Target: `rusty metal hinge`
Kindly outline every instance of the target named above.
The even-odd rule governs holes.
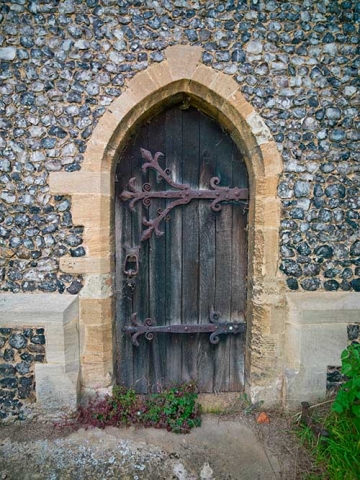
[[[135,190],[136,177],[131,178],[128,183],[128,190],[125,189],[119,196],[124,201],[130,200],[129,206],[130,210],[135,211],[135,203],[141,199],[145,206],[149,207],[151,203],[151,199],[157,198],[174,200],[164,210],[159,209],[157,218],[148,220],[144,217],[141,222],[148,228],[144,230],[141,237],[141,241],[148,239],[152,236],[153,232],[159,237],[165,233],[159,230],[159,225],[162,220],[168,220],[170,211],[176,206],[188,204],[191,200],[198,199],[207,199],[212,200],[211,205],[212,210],[216,212],[220,211],[222,207],[219,203],[233,201],[238,202],[242,202],[246,209],[248,204],[248,188],[241,188],[219,187],[220,179],[216,177],[211,178],[210,183],[211,189],[197,190],[192,190],[188,184],[177,183],[170,178],[171,171],[168,169],[163,170],[158,163],[160,157],[164,156],[162,152],[157,152],[153,157],[150,151],[140,148],[142,159],[146,160],[142,167],[142,171],[145,173],[147,169],[152,168],[158,173],[158,180],[163,179],[175,190],[159,191],[153,191],[151,184],[145,183],[142,187],[142,191]]]
[[[210,323],[206,324],[183,324],[173,325],[157,326],[154,320],[150,318],[145,319],[144,324],[137,323],[137,313],[133,313],[131,316],[131,325],[127,325],[123,329],[124,332],[132,335],[132,344],[139,347],[138,337],[144,334],[147,340],[152,340],[155,333],[189,334],[204,333],[211,333],[209,339],[212,344],[218,344],[220,339],[218,335],[225,334],[233,334],[244,333],[246,330],[246,323],[242,322],[219,322],[219,313],[212,311],[210,315]]]

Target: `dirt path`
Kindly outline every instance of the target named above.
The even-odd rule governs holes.
[[[251,416],[240,416],[232,417],[204,416],[202,428],[194,428],[189,435],[177,435],[162,430],[150,429],[120,429],[109,427],[104,430],[94,429],[76,431],[56,428],[49,424],[33,423],[26,425],[0,427],[0,480],[34,479],[45,480],[85,479],[167,480],[171,479],[186,480],[240,480],[301,479],[303,472],[312,470],[311,462],[295,438],[289,431],[288,419],[274,416],[270,425],[258,425]]]

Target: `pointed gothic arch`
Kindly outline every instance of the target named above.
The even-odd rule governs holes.
[[[281,333],[271,331],[271,313],[275,306],[283,305],[282,282],[278,274],[278,241],[280,218],[280,202],[277,196],[277,186],[282,167],[282,160],[269,130],[261,118],[243,96],[239,86],[231,77],[201,64],[201,47],[173,46],[165,50],[166,60],[161,63],[152,65],[128,81],[121,96],[114,100],[97,125],[87,146],[81,171],[72,173],[59,172],[50,174],[50,189],[52,194],[64,194],[72,196],[72,212],[74,225],[84,225],[84,245],[87,255],[79,258],[63,257],[60,263],[61,271],[85,275],[85,285],[80,294],[80,338],[82,387],[91,389],[109,386],[112,380],[114,347],[112,334],[114,317],[113,293],[114,253],[113,200],[114,190],[114,172],[121,150],[136,127],[182,95],[191,97],[193,104],[217,121],[230,135],[244,156],[249,175],[250,191],[249,226],[248,325],[246,368],[247,381],[255,395],[260,392],[263,399],[279,400],[281,387],[274,380],[282,375],[281,365],[275,359],[282,340]]]

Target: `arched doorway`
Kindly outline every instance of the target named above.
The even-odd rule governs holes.
[[[140,393],[146,393],[161,385],[196,380],[201,392],[240,391],[244,385],[245,328],[247,257],[248,176],[243,157],[233,141],[216,122],[192,106],[186,101],[171,107],[149,120],[136,131],[121,154],[116,173],[115,216],[116,248],[116,378],[118,383],[134,388]]]
[[[109,387],[115,379],[114,372],[116,352],[114,337],[115,302],[114,281],[115,232],[114,221],[114,176],[119,157],[131,134],[157,109],[180,95],[190,96],[197,105],[224,126],[244,156],[249,176],[250,189],[248,241],[247,320],[248,324],[246,362],[246,391],[253,401],[262,400],[272,404],[282,398],[284,374],[283,362],[284,328],[287,313],[282,281],[278,269],[278,256],[280,213],[280,201],[276,194],[282,167],[281,156],[269,131],[261,118],[243,96],[240,87],[230,76],[201,64],[201,47],[178,45],[166,48],[164,62],[153,64],[126,82],[126,89],[111,105],[100,120],[88,142],[81,171],[75,172],[51,172],[49,177],[50,193],[71,196],[73,223],[84,226],[85,257],[61,257],[59,266],[63,272],[79,273],[84,276],[85,286],[79,297],[79,315],[81,383],[82,389],[90,392]]]

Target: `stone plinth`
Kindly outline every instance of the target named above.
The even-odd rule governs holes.
[[[79,309],[77,297],[53,294],[0,294],[0,328],[30,327],[44,328],[46,341],[45,349],[46,363],[35,365],[36,407],[42,415],[57,415],[76,411],[79,397],[79,377],[80,369],[79,360],[80,356],[79,349],[78,321]]]
[[[289,311],[286,324],[285,359],[285,402],[290,407],[298,407],[303,400],[312,403],[325,398],[326,389],[327,366],[332,365],[341,365],[341,353],[348,345],[347,332],[347,324],[359,322],[360,296],[355,293],[337,293],[315,292],[306,294],[300,293],[286,295]]]

